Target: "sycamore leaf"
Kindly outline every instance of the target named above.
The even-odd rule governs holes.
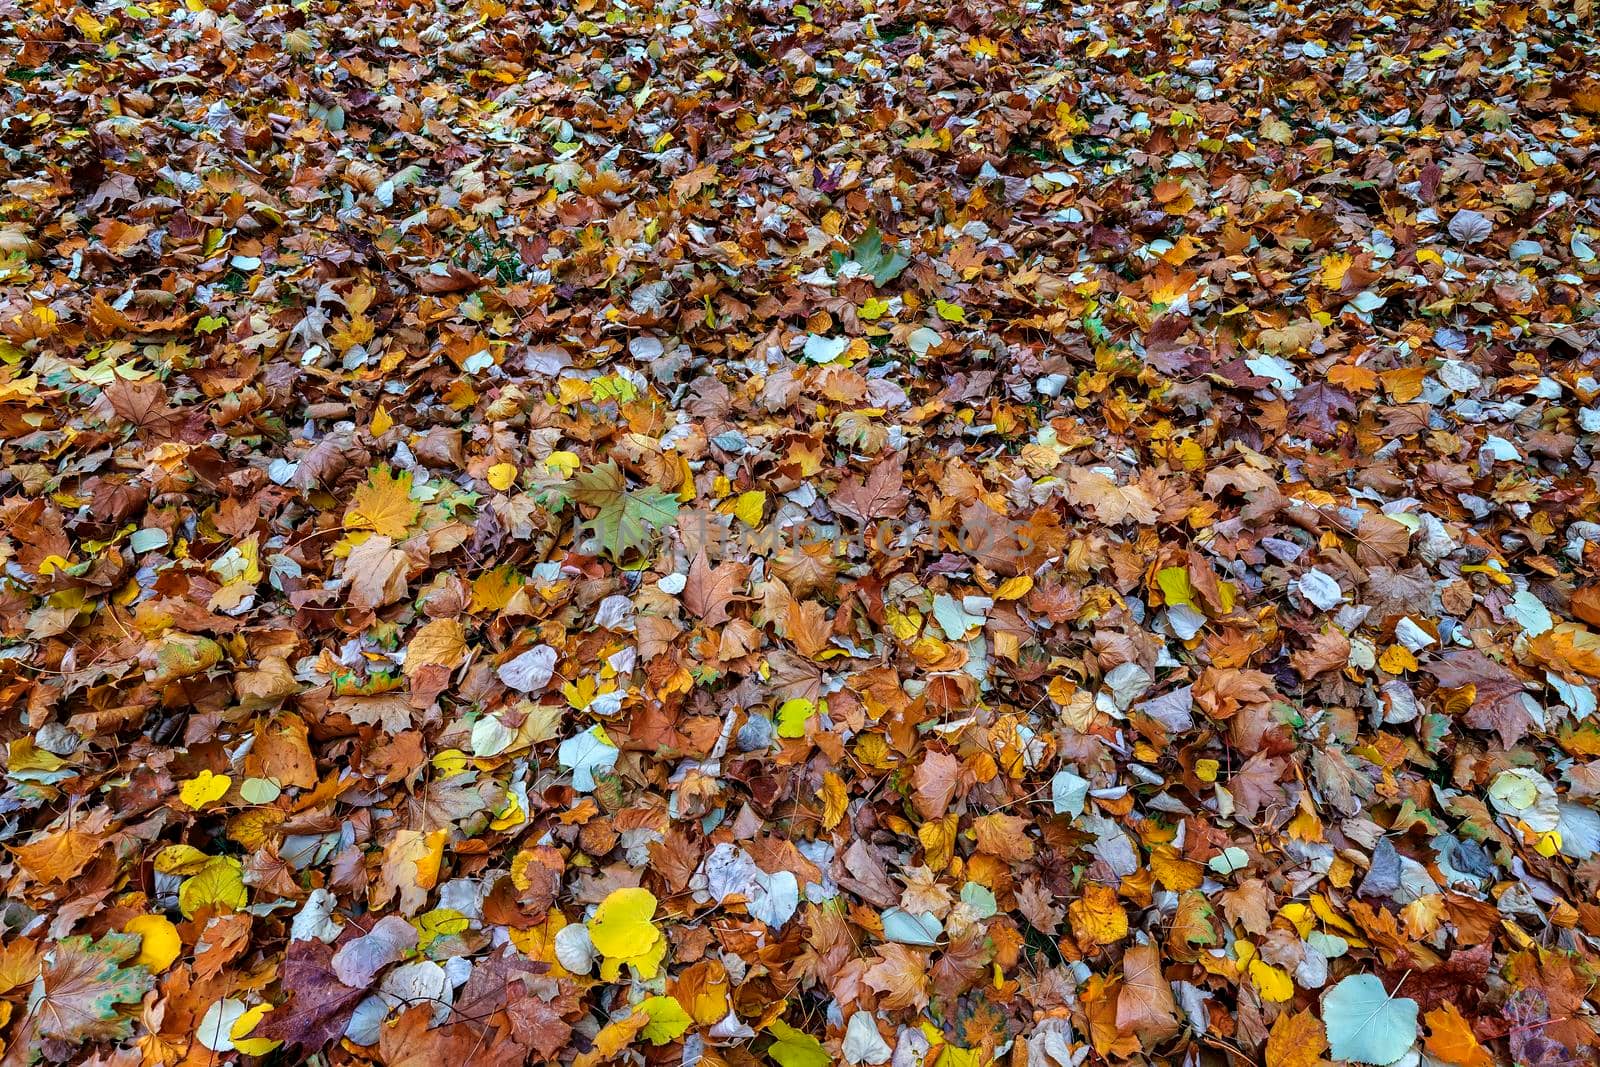
[[[628,489],[625,474],[613,460],[580,475],[574,480],[573,497],[578,503],[596,508],[596,513],[584,525],[612,560],[620,563],[644,549],[653,530],[675,521],[678,510],[678,500],[671,494],[652,486],[638,490]]]
[[[396,475],[385,464],[370,472],[367,481],[354,492],[345,511],[344,525],[347,530],[372,532],[398,540],[406,537],[420,510],[420,504],[411,499],[413,476],[408,470]]]
[[[869,277],[878,285],[884,285],[898,277],[910,262],[908,257],[896,245],[885,250],[882,235],[874,223],[852,244],[850,257],[847,261],[840,253],[833,253],[832,266],[836,272],[847,263],[855,264],[862,275]]]
[[[43,970],[39,998],[33,1002],[31,1012],[38,1037],[75,1042],[122,1038],[129,1032],[131,1019],[120,1010],[139,1002],[153,980],[143,967],[121,965],[139,952],[139,938],[129,934],[107,933],[95,941],[83,936],[64,938],[56,943]]]

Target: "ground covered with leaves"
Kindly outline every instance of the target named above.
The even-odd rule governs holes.
[[[1600,429],[1600,55],[1587,4],[835,2],[0,0],[0,842],[0,1021],[5,1063],[721,1064],[1070,1067],[1127,1063],[1564,1067],[1600,1057],[1600,492],[1593,455]]]

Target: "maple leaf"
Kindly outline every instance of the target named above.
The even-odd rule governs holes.
[[[1321,1021],[1309,1010],[1283,1012],[1275,1021],[1269,1033],[1265,1053],[1266,1067],[1324,1067],[1323,1054],[1328,1047],[1326,1033]]]
[[[878,960],[866,970],[864,977],[868,986],[885,995],[882,1005],[887,1008],[922,1008],[927,1007],[928,959],[923,953],[897,943],[889,943],[880,947]]]
[[[909,493],[905,490],[903,470],[899,459],[890,458],[879,462],[872,467],[865,480],[854,476],[842,482],[829,497],[829,505],[837,512],[864,524],[872,519],[893,517],[903,512],[909,500]]]
[[[1009,863],[1019,863],[1032,858],[1035,850],[1034,843],[1025,835],[1030,822],[1022,817],[998,813],[992,813],[978,817],[973,823],[979,851],[993,855]]]
[[[861,274],[871,278],[878,285],[883,285],[897,278],[909,263],[909,259],[896,245],[885,252],[881,234],[875,224],[870,226],[851,247],[851,257],[847,260],[840,253],[834,252],[831,257],[833,269],[837,272],[848,263],[853,263],[858,267]]]
[[[1019,524],[981,504],[974,504],[966,507],[961,514],[962,523],[958,535],[958,544],[963,553],[997,574],[1012,576],[1019,573],[1024,557],[1023,546],[1019,540],[1019,531],[1023,530]]]
[[[629,490],[624,472],[613,460],[577,476],[573,481],[572,497],[579,503],[597,509],[595,515],[583,524],[613,561],[621,562],[644,549],[653,530],[671,523],[676,519],[679,504],[673,495],[653,486],[638,490]]]
[[[105,398],[118,418],[131,425],[141,434],[159,440],[170,440],[176,433],[184,418],[184,412],[169,407],[167,388],[162,382],[153,378],[131,381],[120,377],[104,389]]]
[[[432,1029],[434,1009],[431,1004],[421,1004],[404,1009],[397,1018],[379,1029],[379,1051],[384,1067],[436,1067],[440,1063],[463,1062],[462,1056],[469,1056],[474,1035],[465,1035],[467,1044],[456,1050],[448,1036],[452,1028]]]
[[[509,990],[503,1014],[507,1021],[511,1041],[521,1048],[536,1053],[542,1062],[555,1062],[560,1051],[567,1047],[573,1031],[572,1025],[563,1018],[557,1005],[518,987]]]
[[[1257,751],[1228,781],[1227,787],[1234,798],[1236,815],[1248,822],[1255,821],[1264,805],[1285,799],[1287,795],[1278,781],[1289,765],[1286,760]]]
[[[95,855],[100,843],[100,837],[73,826],[13,849],[19,863],[35,878],[46,883],[64,882],[76,876]]]
[[[1356,406],[1352,397],[1342,389],[1319,382],[1313,382],[1296,392],[1291,410],[1310,439],[1319,444],[1324,444],[1332,440],[1338,428],[1338,415],[1351,415],[1355,410]]]
[[[1030,878],[1019,886],[1015,892],[1018,909],[1034,928],[1046,934],[1054,935],[1058,930],[1066,912],[1053,904],[1054,898],[1036,879]]]
[[[741,589],[750,572],[749,565],[725,562],[713,568],[709,564],[703,547],[691,566],[682,595],[685,606],[708,626],[714,626],[729,620],[728,608],[737,600],[737,591]]]
[[[366,995],[366,990],[345,985],[333,971],[334,948],[318,940],[296,940],[289,943],[282,964],[282,985],[291,994],[288,1002],[267,1015],[251,1036],[283,1041],[287,1047],[309,1050],[320,1049],[343,1033],[356,1004]]]
[[[1504,747],[1511,748],[1527,734],[1534,722],[1524,701],[1522,680],[1514,674],[1475,649],[1454,651],[1429,664],[1425,668],[1444,689],[1460,689],[1471,685],[1475,690],[1472,703],[1463,719],[1477,729],[1492,729],[1498,733]]]
[[[394,542],[390,537],[379,534],[368,538],[351,551],[345,565],[349,605],[357,611],[372,611],[399,600],[406,594],[409,559],[405,552],[394,548]]]
[[[33,1004],[30,1015],[34,1032],[43,1038],[74,1042],[123,1038],[131,1031],[131,1019],[120,1012],[124,1008],[138,1003],[153,981],[144,967],[125,967],[120,964],[138,954],[140,938],[130,934],[106,933],[96,941],[84,935],[57,940],[41,973],[41,994]]]
[[[394,539],[405,539],[420,510],[420,504],[411,498],[413,475],[408,470],[395,475],[387,465],[382,465],[369,473],[368,479],[352,494],[344,515],[344,527],[349,530],[366,530]]]

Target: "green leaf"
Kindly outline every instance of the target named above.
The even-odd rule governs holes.
[[[909,265],[909,258],[895,246],[884,252],[881,232],[872,224],[852,247],[851,261],[856,263],[864,275],[871,277],[875,284],[883,285],[897,277]],[[836,270],[847,262],[841,255],[835,253],[833,259]]]
[[[781,1020],[775,1020],[768,1025],[769,1032],[777,1039],[767,1050],[767,1055],[784,1067],[831,1067],[832,1061],[822,1044],[814,1037],[789,1025]]]
[[[41,993],[32,1004],[36,1036],[73,1043],[126,1037],[130,1030],[131,1019],[119,1013],[121,1006],[138,1004],[151,984],[151,977],[144,967],[124,967],[119,964],[139,953],[140,937],[133,934],[107,933],[96,942],[85,936],[67,937],[56,943],[42,975]]]
[[[1323,1019],[1330,1045],[1330,1053],[1336,1059],[1382,1067],[1398,1060],[1411,1048],[1418,1035],[1418,1006],[1415,1001],[1388,993],[1379,979],[1369,973],[1346,977],[1323,997]]]
[[[673,996],[653,996],[641,1002],[637,1008],[650,1016],[650,1021],[640,1033],[654,1045],[663,1045],[675,1040],[686,1032],[693,1020]]]
[[[674,521],[678,511],[678,502],[672,494],[654,487],[631,491],[627,487],[626,476],[613,460],[580,475],[574,481],[573,497],[580,503],[597,508],[597,514],[584,525],[614,561],[619,562],[644,549],[653,530]]]
[[[804,737],[806,724],[820,710],[825,710],[825,702],[821,707],[806,697],[796,697],[785,701],[778,710],[776,718],[777,732],[778,736],[791,739]]]

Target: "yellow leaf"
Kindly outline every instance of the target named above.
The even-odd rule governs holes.
[[[515,594],[521,590],[523,583],[512,564],[508,564],[482,573],[472,582],[472,597],[468,610],[472,613],[487,611],[500,611],[508,605]]]
[[[570,478],[575,470],[581,465],[581,460],[578,455],[570,451],[561,450],[553,452],[544,460],[547,469],[565,478]]]
[[[192,845],[179,844],[168,846],[157,853],[153,862],[153,867],[158,873],[187,876],[197,873],[213,858]]]
[[[1419,664],[1414,655],[1402,645],[1396,644],[1387,649],[1379,658],[1379,665],[1386,673],[1397,675],[1418,669]]]
[[[519,800],[515,793],[509,793],[507,804],[490,823],[490,828],[497,831],[504,831],[520,825],[526,821],[526,816]]]
[[[648,954],[662,938],[662,933],[651,923],[658,904],[653,894],[642,888],[625,888],[612,891],[599,906],[587,924],[594,947],[606,957],[626,960]]]
[[[1199,863],[1183,859],[1171,845],[1160,845],[1152,850],[1149,865],[1156,879],[1168,890],[1181,891],[1200,888],[1204,880],[1204,870]]]
[[[675,1040],[687,1031],[693,1020],[676,998],[671,996],[652,996],[641,1002],[636,1008],[650,1017],[650,1023],[643,1028],[640,1034],[654,1045],[663,1045]]]
[[[154,974],[162,973],[169,968],[182,951],[182,942],[175,925],[163,916],[153,914],[137,916],[129,920],[123,927],[124,932],[138,935],[141,939],[139,954],[131,963],[144,966]]]
[[[209,770],[202,770],[197,776],[184,782],[179,790],[179,797],[182,803],[196,810],[200,809],[222,798],[232,786],[231,776],[225,775],[217,775]]]
[[[601,1029],[592,1040],[594,1047],[590,1052],[580,1054],[573,1062],[573,1067],[596,1067],[616,1057],[653,1019],[647,1012],[636,1011],[620,1020],[610,1023]]]
[[[1400,914],[1408,932],[1413,938],[1420,939],[1432,937],[1437,930],[1447,911],[1444,894],[1433,893],[1420,896],[1403,907]]]
[[[766,493],[762,491],[748,491],[740,494],[734,505],[733,514],[748,526],[755,527],[760,524],[766,504]]]
[[[374,413],[369,428],[372,437],[380,437],[388,431],[395,423],[384,405],[380,404]]]
[[[233,912],[244,908],[248,902],[248,893],[242,880],[242,866],[239,861],[230,857],[214,857],[198,873],[184,881],[179,888],[180,909],[186,918],[193,918],[203,907],[221,905]]]
[[[826,701],[818,704],[805,697],[794,697],[784,702],[777,711],[777,736],[787,738],[804,738],[807,722],[820,711],[826,711]]]
[[[817,792],[824,802],[823,827],[829,831],[840,822],[848,809],[848,795],[844,782],[836,772],[830,771],[824,773],[822,785]]]
[[[359,487],[352,496],[343,519],[344,529],[370,531],[396,539],[405,539],[420,510],[420,505],[411,499],[412,473],[406,470],[396,477],[386,464],[371,472],[366,483]]]
[[[1284,971],[1270,965],[1259,959],[1253,959],[1249,964],[1249,976],[1264,1001],[1278,1003],[1291,999],[1294,994],[1294,985],[1288,974]]]
[[[614,982],[618,980],[622,967],[627,966],[634,968],[641,979],[648,981],[658,976],[666,951],[668,942],[666,936],[658,936],[651,948],[640,955],[624,957],[604,957],[600,969],[600,977],[607,982]]]
[[[943,872],[953,860],[958,824],[958,815],[950,814],[941,819],[923,823],[918,829],[918,836],[925,849],[924,864],[936,873]]]
[[[1322,894],[1312,894],[1308,900],[1315,914],[1326,924],[1342,933],[1358,937],[1359,932],[1352,924],[1334,911],[1331,905]]]
[[[1113,888],[1102,884],[1091,882],[1084,886],[1083,896],[1069,904],[1068,911],[1073,929],[1080,942],[1103,945],[1113,944],[1128,935],[1129,927],[1128,918]]]
[[[1322,1022],[1309,1010],[1297,1012],[1284,1011],[1274,1023],[1268,1038],[1265,1054],[1266,1067],[1323,1067],[1322,1053],[1327,1049],[1326,1033]]]
[[[266,1014],[273,1009],[272,1005],[263,1003],[250,1008],[240,1015],[230,1030],[230,1037],[236,1050],[248,1056],[261,1056],[282,1045],[282,1040],[261,1038],[249,1038],[248,1036],[258,1025]]]
[[[1032,590],[1034,583],[1032,576],[1023,575],[1010,578],[1001,584],[994,593],[994,599],[1002,601],[1019,599]]]
[[[423,626],[415,633],[407,647],[403,671],[407,677],[412,677],[426,666],[437,664],[453,669],[461,664],[467,652],[464,629],[456,619],[436,619]]]
[[[506,491],[514,484],[518,473],[517,467],[510,463],[498,463],[489,468],[486,475],[486,480],[497,491]]]
[[[508,927],[508,936],[517,949],[530,958],[550,965],[550,975],[557,978],[568,977],[570,973],[563,968],[555,958],[555,936],[569,924],[559,909],[551,908],[544,922],[531,927]]]
[[[1439,1007],[1427,1013],[1425,1019],[1430,1032],[1424,1043],[1427,1052],[1438,1059],[1455,1067],[1492,1067],[1495,1061],[1481,1045],[1472,1030],[1470,1024],[1452,1003],[1444,1000]]]
[[[1321,282],[1324,287],[1334,291],[1341,288],[1345,276],[1353,262],[1352,257],[1347,254],[1340,253],[1326,256],[1321,260]]]

